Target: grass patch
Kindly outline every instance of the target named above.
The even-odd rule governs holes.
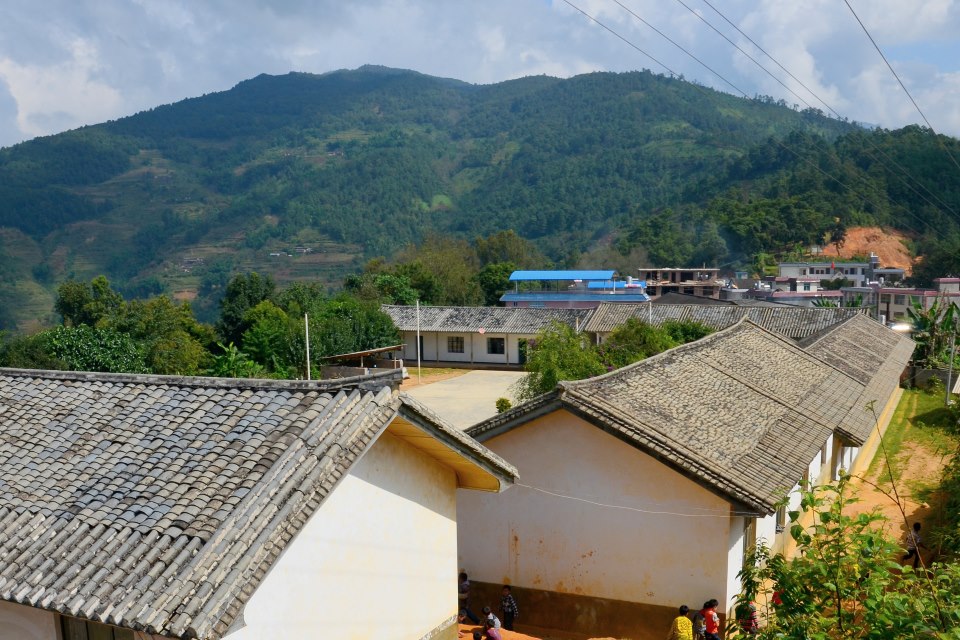
[[[931,393],[923,390],[907,389],[903,394],[884,436],[884,443],[887,455],[890,460],[890,474],[884,469],[880,476],[881,465],[885,465],[885,459],[880,450],[871,463],[868,473],[882,483],[889,483],[891,473],[895,482],[899,480],[905,467],[910,463],[910,456],[902,455],[905,444],[922,447],[935,455],[947,455],[956,450],[958,440],[950,434],[951,412],[945,407],[942,393]]]

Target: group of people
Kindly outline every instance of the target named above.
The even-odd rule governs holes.
[[[679,614],[673,621],[668,635],[667,640],[720,640],[720,619],[716,610],[719,604],[715,598],[703,603],[702,609],[695,612],[691,619],[689,606],[683,605],[679,608]],[[738,608],[737,616],[741,631],[748,635],[757,633],[759,629],[756,606],[751,603]]]
[[[482,640],[486,638],[490,640],[503,640],[499,629],[513,630],[513,626],[518,614],[518,607],[510,585],[503,585],[501,592],[501,598],[499,612],[502,619],[495,614],[489,605],[482,608],[484,631],[473,631],[473,640]],[[468,620],[474,624],[481,625],[481,619],[471,610],[470,595],[471,586],[466,572],[460,572],[458,576],[458,602],[459,606],[458,623],[465,624]]]

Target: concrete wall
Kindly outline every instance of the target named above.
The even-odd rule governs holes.
[[[565,411],[557,411],[483,443],[518,466],[520,482],[507,492],[497,495],[461,492],[458,504],[460,565],[477,581],[495,584],[507,582],[527,589],[660,606],[668,612],[681,604],[698,605],[713,597],[725,603],[731,598],[730,575],[738,570],[728,566],[737,541],[731,539],[731,526],[744,528],[738,519],[731,524],[729,503],[640,451]],[[555,625],[553,613],[520,605],[524,623],[548,627]],[[579,618],[588,624],[595,621],[599,607],[592,609],[585,598],[581,598]],[[579,499],[557,497],[529,487]],[[630,621],[634,628],[642,622],[636,618]],[[642,624],[652,626],[648,617]]]
[[[58,622],[56,614],[31,607],[7,602],[0,602],[0,640],[58,640]]]
[[[245,607],[242,619],[246,626],[234,625],[228,640],[263,640],[322,637],[346,640],[375,637],[379,640],[416,640],[440,628],[436,638],[456,638],[455,628],[445,626],[456,614],[456,479],[453,471],[386,432],[377,441],[317,511],[268,574]]]

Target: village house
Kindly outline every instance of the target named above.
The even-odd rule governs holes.
[[[640,280],[645,282],[646,288],[651,297],[656,298],[671,293],[677,293],[716,299],[720,297],[721,290],[726,284],[719,276],[719,269],[715,268],[638,268]]]
[[[525,363],[528,343],[536,337],[537,333],[555,321],[567,324],[579,332],[591,309],[576,309],[481,307],[383,305],[382,310],[390,316],[402,336],[403,348],[400,356],[410,366],[416,363],[418,358],[418,332],[420,360],[425,363],[488,365],[517,368]]]
[[[789,278],[814,278],[820,282],[831,280],[845,279],[853,286],[857,287],[866,285],[872,282],[889,285],[902,280],[905,276],[905,269],[893,267],[882,267],[879,258],[876,254],[871,254],[867,262],[839,261],[784,262],[778,264],[778,276]]]
[[[803,479],[827,482],[840,470],[857,465],[879,417],[882,427],[896,402],[899,376],[912,350],[912,342],[864,316],[858,314],[811,338],[807,348],[745,319],[714,334],[597,378],[560,384],[558,388],[466,430],[493,450],[517,463],[521,480],[512,491],[499,495],[463,495],[458,503],[460,563],[470,571],[477,599],[492,603],[503,581],[513,584],[524,604],[524,623],[543,627],[636,639],[661,637],[680,603],[695,606],[716,597],[726,612],[734,605],[744,554],[761,537],[778,549],[784,546],[779,498]]]
[[[206,639],[261,640],[280,638],[456,638],[457,488],[498,493],[515,479],[515,468],[391,387],[397,372],[328,382],[298,382],[11,370],[0,370],[0,636],[4,640]]]
[[[948,302],[960,302],[960,278],[945,277],[935,279],[933,289],[898,287],[884,287],[876,284],[862,287],[846,287],[842,289],[844,304],[854,304],[859,303],[885,322],[909,322],[908,310],[918,305],[924,310],[929,310],[938,299]]]

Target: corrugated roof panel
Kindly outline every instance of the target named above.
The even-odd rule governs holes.
[[[513,272],[510,277],[510,281],[557,281],[580,280],[588,281],[591,280],[611,280],[614,276],[616,272],[613,270],[556,270],[524,271],[519,270]]]

